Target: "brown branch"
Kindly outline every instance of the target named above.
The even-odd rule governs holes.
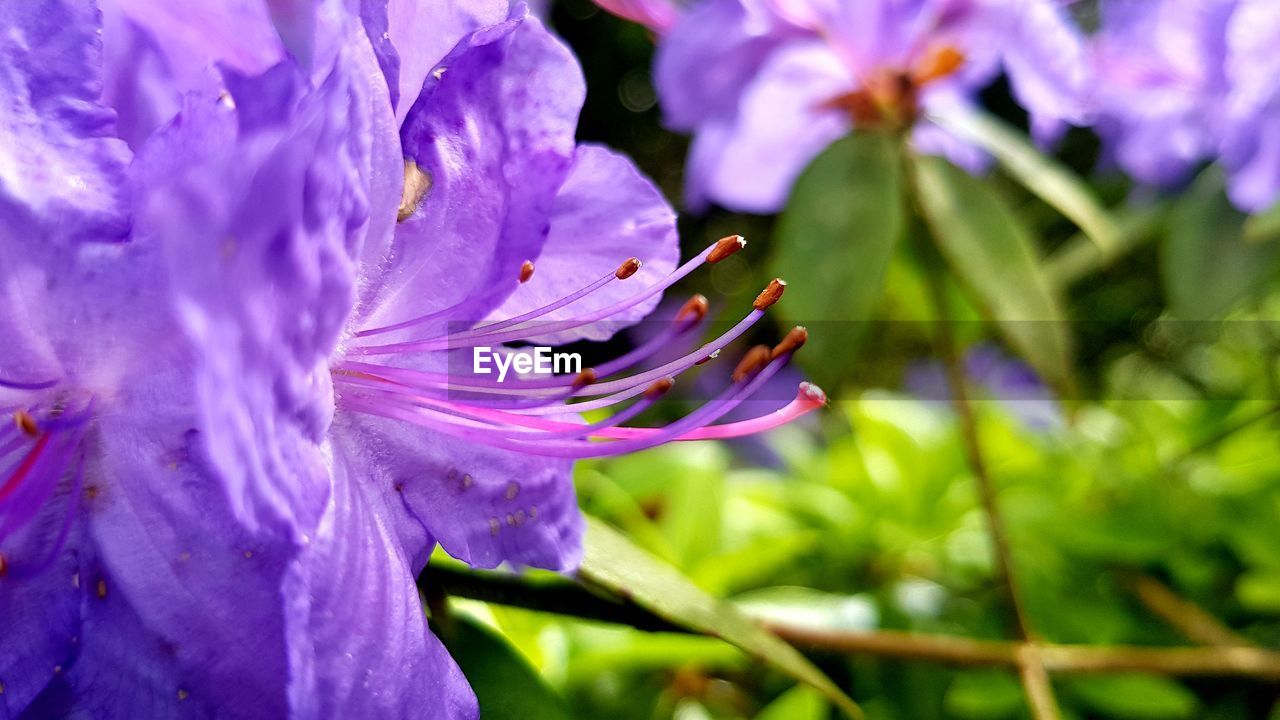
[[[1017,669],[1025,675],[1025,667],[1037,663],[1045,672],[1057,674],[1092,674],[1118,672],[1144,672],[1174,676],[1236,676],[1276,682],[1280,680],[1280,653],[1249,647],[1153,648],[1148,647],[1061,645],[981,640],[946,636],[931,636],[892,631],[863,632],[819,630],[769,622],[767,628],[784,639],[802,648],[847,654],[861,654],[966,667],[1005,667]]]
[[[1247,647],[1253,644],[1196,604],[1179,596],[1171,589],[1157,580],[1148,576],[1140,576],[1133,580],[1133,589],[1139,600],[1156,615],[1187,638],[1203,645],[1222,647]]]

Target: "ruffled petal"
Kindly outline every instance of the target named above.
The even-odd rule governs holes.
[[[408,424],[380,418],[340,413],[334,424],[335,443],[351,458],[353,474],[358,474],[373,498],[380,498],[387,509],[392,526],[414,572],[423,568],[435,540],[452,556],[478,567],[494,567],[502,563],[559,570],[574,569],[580,559],[583,521],[575,499],[570,461],[535,457],[467,443]]]
[[[707,197],[731,209],[767,213],[781,209],[797,176],[817,154],[852,128],[849,119],[840,112],[823,108],[823,104],[855,86],[842,64],[821,41],[796,42],[774,53],[745,93],[739,113],[720,141],[723,145],[712,155],[695,146],[687,191],[692,198]]]
[[[403,122],[421,92],[429,74],[462,39],[478,29],[502,22],[509,14],[508,2],[504,0],[434,0],[428,3],[417,0],[390,0],[388,4],[388,35],[399,57],[397,104],[397,122]]]
[[[478,717],[477,702],[462,674],[439,641],[429,632],[415,583],[402,552],[380,514],[380,501],[368,502],[362,491],[367,479],[352,475],[348,460],[338,448],[329,502],[317,532],[290,569],[285,585],[290,655],[290,702],[294,718],[430,718],[444,720]]]
[[[1002,48],[1002,59],[1016,98],[1043,128],[1049,120],[1063,120],[1080,124],[1087,120],[1086,94],[1090,85],[1089,66],[1086,60],[1084,35],[1071,21],[1064,10],[1053,0],[1005,0],[994,9],[1001,17],[991,19],[996,25],[1002,21],[1008,25],[997,46]]]
[[[707,0],[693,6],[670,31],[659,45],[655,61],[655,83],[667,125],[676,130],[691,131],[703,122],[736,112],[743,94],[773,50],[794,37],[802,37],[806,34],[787,25],[755,0]]]
[[[428,179],[429,188],[416,211],[400,224],[382,276],[369,281],[382,288],[363,327],[390,324],[449,308],[452,322],[478,322],[515,290],[522,262],[539,256],[548,233],[556,196],[573,161],[575,124],[586,92],[581,71],[569,50],[526,13],[522,6],[504,23],[471,34],[443,62],[445,70],[429,77],[400,134],[404,153]]]
[[[523,285],[490,317],[497,319],[512,317],[549,304],[616,270],[621,262],[634,255],[644,263],[640,270],[625,281],[615,282],[561,310],[542,316],[539,321],[553,322],[579,316],[626,299],[674,271],[680,257],[675,213],[657,188],[626,157],[594,145],[578,146],[571,171],[556,198],[549,236],[535,263],[535,275]],[[582,339],[601,340],[649,315],[662,298],[659,294],[600,323],[536,340],[552,346]]]
[[[0,94],[6,99],[0,107],[0,133],[5,137],[0,147],[0,236],[9,235],[31,245],[64,240],[117,241],[126,235],[130,226],[123,173],[131,155],[124,143],[113,137],[114,114],[97,102],[101,92],[100,16],[92,4],[62,0],[31,0],[0,5]]]

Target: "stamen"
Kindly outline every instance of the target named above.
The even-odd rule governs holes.
[[[707,257],[708,264],[715,264],[731,256],[746,246],[746,241],[744,237],[740,235],[733,235],[722,238],[714,244],[711,251]]]
[[[744,356],[734,370],[731,376],[733,382],[740,383],[753,378],[771,359],[771,351],[768,346],[758,345],[751,348]]]
[[[692,317],[694,323],[699,322],[705,318],[709,311],[709,302],[706,297],[700,294],[696,294],[680,308],[675,317],[675,321],[680,321]]]
[[[17,426],[23,433],[29,437],[36,437],[39,433],[39,428],[35,420],[27,410],[19,410],[14,413],[15,422]]]
[[[915,85],[922,86],[931,82],[945,78],[953,74],[962,66],[966,59],[963,53],[949,45],[932,46],[912,71],[912,80]]]
[[[412,158],[404,158],[404,181],[401,200],[397,213],[397,222],[404,222],[417,211],[432,185],[432,180],[429,174],[422,170]]]
[[[757,297],[752,306],[757,310],[762,311],[767,309],[778,302],[781,298],[785,290],[787,283],[780,278],[774,278],[769,284]]]
[[[527,259],[521,266],[518,279],[520,284],[527,283],[533,276],[535,271],[535,267],[533,262]]]
[[[771,358],[775,358],[785,354],[793,353],[803,346],[807,342],[808,336],[807,328],[803,326],[795,326],[771,351]]]
[[[620,280],[629,278],[639,271],[642,266],[642,262],[636,257],[632,257],[623,262],[615,272],[615,277]]]
[[[24,456],[10,476],[0,488],[0,500],[4,500],[16,490],[35,465],[47,446],[51,437],[51,433],[45,433],[39,437],[30,451]]]

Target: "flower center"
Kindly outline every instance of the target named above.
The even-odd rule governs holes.
[[[924,53],[909,69],[883,68],[871,75],[859,89],[832,98],[820,104],[820,109],[833,109],[846,113],[859,128],[898,129],[908,127],[918,119],[920,111],[920,94],[925,87],[955,74],[963,65],[965,58],[960,51],[949,45],[935,45]]]
[[[332,370],[340,406],[348,410],[408,422],[468,441],[534,455],[580,458],[628,453],[667,442],[741,436],[784,424],[825,404],[825,395],[814,385],[803,383],[794,401],[778,412],[741,422],[713,424],[763,387],[805,342],[807,330],[794,328],[778,346],[752,348],[730,375],[728,385],[719,395],[684,417],[663,427],[632,427],[623,425],[656,404],[684,371],[717,358],[721,350],[745,334],[785,292],[786,282],[776,278],[758,295],[749,313],[716,339],[698,345],[698,332],[708,314],[709,303],[702,295],[691,298],[662,331],[621,356],[576,373],[502,381],[463,373],[420,370],[422,357],[434,354],[444,363],[449,352],[525,342],[611,320],[660,293],[705,264],[718,263],[746,246],[742,236],[730,236],[717,241],[666,277],[607,307],[588,310],[568,319],[547,322],[540,319],[635,275],[642,265],[638,258],[628,258],[615,270],[542,307],[511,317],[448,333],[381,344],[372,339],[390,332],[408,331],[447,316],[447,310],[387,326],[361,329],[355,336],[357,343]],[[549,417],[608,408],[614,412],[605,419],[588,425]],[[638,371],[627,372],[681,346],[679,357]],[[519,270],[518,283],[535,282],[533,263],[525,262]]]

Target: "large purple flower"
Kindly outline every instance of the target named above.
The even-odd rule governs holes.
[[[1107,140],[1116,163],[1140,181],[1163,187],[1182,181],[1193,167],[1208,160],[1221,160],[1227,169],[1231,199],[1246,211],[1264,211],[1280,197],[1280,77],[1274,47],[1280,39],[1280,7],[1266,0],[1111,0],[1103,5],[1103,26],[1094,40],[1093,62],[1100,80],[1096,97],[1099,133]]]
[[[504,4],[232,0],[219,4],[116,0],[98,10],[81,0],[37,0],[0,6],[1,121],[8,135],[0,155],[0,292],[8,310],[0,319],[0,408],[15,419],[0,438],[0,717],[473,717],[476,699],[424,620],[413,580],[436,543],[471,564],[572,568],[580,555],[581,524],[568,475],[572,458],[630,451],[672,439],[732,436],[770,426],[821,405],[821,391],[805,385],[793,405],[768,417],[710,427],[786,364],[803,332],[773,350],[751,352],[723,396],[666,429],[620,427],[654,401],[674,375],[743,333],[782,292],[775,283],[733,332],[657,368],[622,376],[657,344],[577,375],[497,384],[459,374],[454,360],[479,344],[600,338],[644,316],[678,278],[741,247],[736,237],[720,241],[678,269],[674,217],[656,189],[620,156],[573,140],[584,84],[571,54],[536,21]],[[564,402],[592,394],[574,410],[639,399],[609,420],[585,426]],[[696,300],[660,344],[691,340],[706,307]]]
[[[782,207],[795,176],[828,144],[857,127],[914,126],[913,142],[920,152],[944,154],[972,170],[986,163],[982,153],[928,121],[928,112],[960,111],[1002,70],[1008,74],[1015,95],[1030,111],[1035,132],[1044,139],[1053,136],[1067,122],[1082,122],[1086,77],[1081,36],[1054,0],[701,0],[673,24],[651,23],[661,37],[656,64],[656,84],[668,125],[695,134],[686,185],[688,203],[697,208],[711,200],[736,209],[769,213]],[[672,6],[663,0],[604,0],[604,7],[641,22],[665,18]]]

